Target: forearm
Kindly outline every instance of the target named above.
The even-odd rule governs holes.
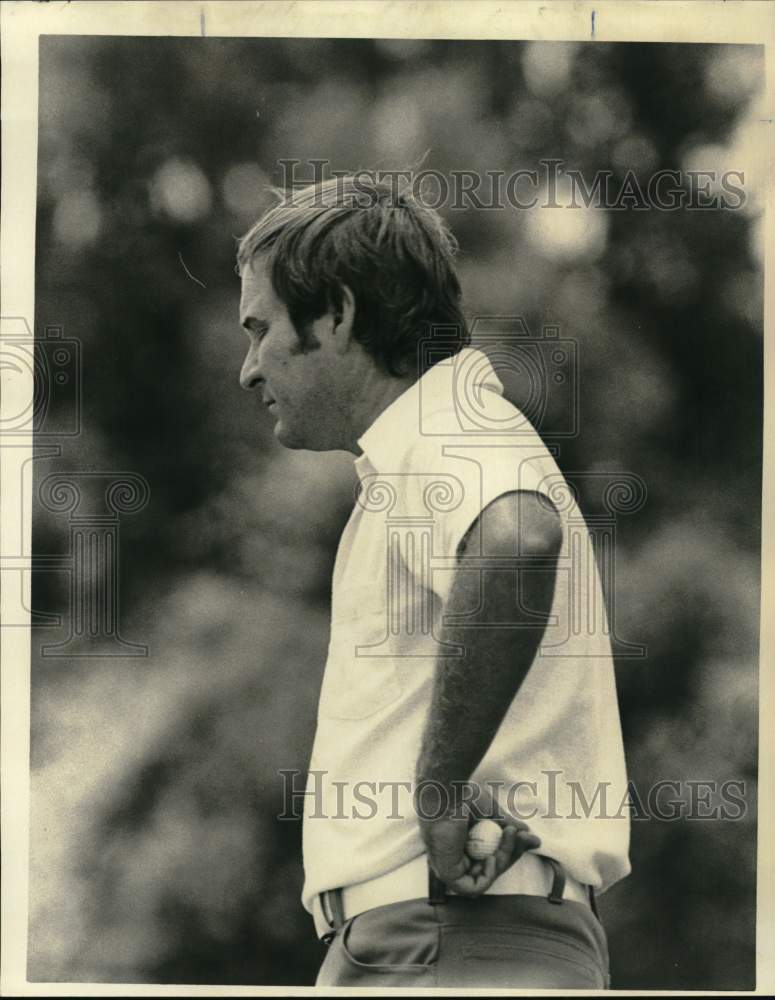
[[[477,524],[479,543],[463,544],[451,590],[444,609],[443,642],[461,648],[461,655],[438,658],[432,696],[417,767],[417,781],[436,781],[451,789],[454,783],[467,781],[486,753],[508,709],[531,666],[543,636],[554,596],[557,560],[563,533],[558,514],[537,494],[514,494],[501,497],[483,512]],[[482,568],[479,556],[497,557],[499,569]],[[471,622],[471,608],[477,608],[476,623]]]
[[[431,703],[417,767],[417,781],[434,781],[451,789],[455,783],[468,780],[486,753],[501,722],[531,666],[545,629],[545,618],[551,608],[556,573],[551,569],[525,571],[481,570],[485,621],[505,623],[486,627],[467,625],[449,625],[442,630],[442,641],[462,647],[462,655],[458,657],[440,657],[437,663]],[[461,570],[457,574],[445,608],[445,617],[467,614],[476,604],[480,585],[475,572]],[[544,616],[544,622],[537,624],[536,617]]]

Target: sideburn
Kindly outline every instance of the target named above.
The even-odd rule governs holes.
[[[313,331],[311,322],[301,326],[294,321],[293,324],[297,337],[297,345],[292,352],[294,355],[301,354],[308,354],[320,349],[321,343]]]

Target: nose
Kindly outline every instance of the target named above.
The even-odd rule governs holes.
[[[259,364],[258,351],[251,348],[248,353],[242,366],[239,378],[241,387],[246,390],[252,390],[260,386],[263,382],[263,377],[260,372]]]

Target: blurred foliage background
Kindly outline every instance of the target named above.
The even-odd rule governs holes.
[[[36,334],[55,324],[81,343],[83,367],[82,433],[35,463],[37,483],[53,470],[133,471],[149,481],[150,503],[120,523],[120,617],[124,638],[149,646],[148,658],[41,657],[40,644],[61,640],[68,626],[33,630],[32,851],[29,974],[35,980],[261,984],[312,984],[322,953],[298,898],[302,881],[299,823],[276,820],[284,802],[277,770],[306,767],[327,637],[329,580],[337,539],[353,501],[350,457],[282,451],[257,400],[236,383],[244,345],[238,325],[234,243],[267,203],[266,184],[282,182],[279,159],[329,159],[331,169],[403,169],[429,149],[426,169],[512,172],[553,156],[591,179],[595,170],[634,171],[644,183],[656,169],[745,170],[746,205],[740,211],[444,210],[462,247],[460,266],[468,313],[524,315],[534,332],[550,321],[579,343],[580,435],[562,444],[559,463],[564,470],[630,470],[648,483],[647,506],[618,525],[615,621],[621,638],[648,645],[648,658],[616,663],[630,775],[643,795],[657,780],[745,780],[747,812],[739,821],[633,821],[632,875],[602,898],[616,988],[751,988],[754,976],[757,701],[762,383],[762,200],[755,151],[763,72],[761,48],[735,46],[362,40],[111,38],[41,38]],[[34,552],[68,554],[68,519],[35,502]],[[67,573],[36,572],[32,597],[35,610],[67,611]],[[52,419],[67,405],[53,394]]]

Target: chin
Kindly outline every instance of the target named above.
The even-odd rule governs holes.
[[[276,423],[274,430],[275,439],[284,447],[291,450],[325,451],[332,450],[332,448],[319,440],[315,440],[314,436],[305,435],[299,431],[293,431],[285,426],[281,420]]]
[[[310,445],[303,440],[298,434],[294,434],[290,429],[285,426],[280,419],[275,425],[274,432],[275,437],[282,446],[288,449],[297,450],[309,449]]]

